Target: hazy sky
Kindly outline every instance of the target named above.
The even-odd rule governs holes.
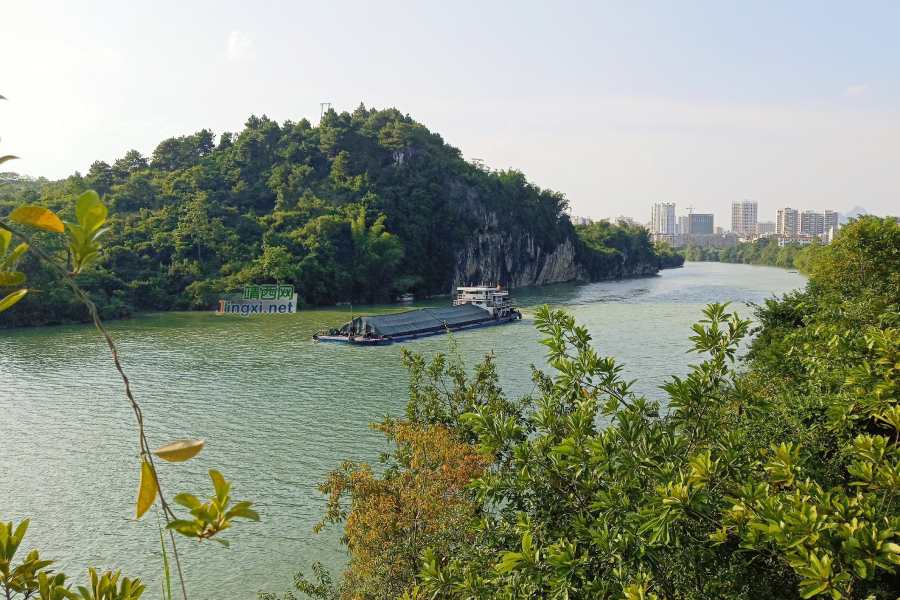
[[[0,93],[10,100],[0,104],[0,151],[24,157],[3,168],[56,179],[87,169],[97,158],[111,162],[133,147],[148,156],[162,139],[209,128],[217,133],[240,130],[250,114],[317,123],[320,102],[331,102],[339,112],[357,107],[396,107],[443,136],[468,158],[479,158],[492,168],[519,168],[536,184],[566,193],[575,214],[597,218],[624,214],[648,222],[652,202],[676,202],[679,215],[689,203],[716,212],[717,225],[729,226],[731,200],[757,199],[762,220],[773,219],[777,207],[847,211],[857,204],[879,215],[900,212],[900,2],[638,2],[372,2],[158,1],[150,3],[31,0],[0,5]]]

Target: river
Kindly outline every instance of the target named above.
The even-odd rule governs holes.
[[[260,523],[240,522],[225,534],[231,549],[207,541],[198,546],[183,538],[179,548],[190,597],[196,600],[253,599],[259,589],[279,592],[289,586],[294,570],[309,574],[314,559],[331,568],[336,580],[346,556],[338,543],[338,527],[313,535],[311,527],[323,517],[326,502],[315,486],[345,459],[375,462],[387,445],[368,426],[386,414],[401,415],[407,399],[407,378],[400,362],[400,345],[366,348],[311,342],[311,333],[349,321],[348,306],[304,311],[293,315],[216,316],[212,313],[171,313],[146,315],[109,324],[145,417],[147,433],[153,447],[184,438],[209,440],[202,454],[187,463],[161,465],[159,475],[169,497],[179,492],[212,494],[207,469],[216,468],[233,481],[232,498],[253,501],[261,516]],[[155,510],[132,522],[139,470],[135,421],[102,338],[88,325],[0,331],[0,521],[32,519],[22,550],[38,549],[81,585],[86,579],[86,566],[124,571],[125,576],[143,575],[149,587],[143,598],[159,598],[162,563]],[[458,334],[459,350],[470,366],[493,349],[504,389],[510,397],[532,392],[529,364],[543,365],[544,349],[532,320],[535,308],[543,303],[566,309],[590,330],[599,353],[615,356],[628,379],[638,379],[635,391],[663,400],[659,385],[673,375],[683,375],[697,355],[688,355],[690,328],[707,302],[728,301],[744,316],[752,316],[746,304],[802,287],[806,278],[778,268],[714,263],[687,263],[684,268],[664,271],[659,276],[575,285],[564,284],[512,291],[525,317],[521,322]],[[407,347],[426,356],[448,349],[445,336],[407,342]],[[414,304],[418,306],[446,306],[448,297]],[[398,307],[365,307],[366,315]]]

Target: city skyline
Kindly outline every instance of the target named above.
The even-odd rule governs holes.
[[[781,214],[785,207],[780,207],[768,216],[757,211],[757,201],[746,200],[732,201],[732,208],[730,216],[730,226],[714,225],[728,232],[750,234],[767,232],[766,225],[771,225],[771,232],[778,231]],[[645,226],[652,233],[668,234],[673,233],[684,233],[681,229],[689,214],[688,209],[690,205],[685,207],[683,212],[678,210],[678,205],[674,203],[654,203],[649,206],[650,218],[645,220],[637,213],[627,216],[629,225],[633,222]],[[825,232],[830,225],[843,224],[849,215],[853,216],[857,210],[861,214],[871,214],[863,207],[857,205],[845,212],[822,208],[810,209],[788,208],[795,213],[796,229],[798,233],[801,229],[801,215],[815,214],[821,219]],[[757,227],[735,231],[735,205],[748,205],[754,207],[749,211],[745,208],[742,215]],[[585,223],[605,220],[614,223],[627,218],[620,215],[612,217],[608,216],[597,218],[581,214],[576,215],[569,212],[573,222]],[[674,231],[657,227],[659,217],[656,212],[665,206],[666,213],[674,212]],[[726,219],[718,220],[717,214],[706,211],[697,211],[693,214],[712,214],[717,217],[716,223],[726,223]],[[892,213],[878,216],[896,216]],[[844,219],[838,224],[838,218]],[[758,229],[760,225],[764,226],[762,230]],[[896,211],[900,214],[900,208]],[[833,215],[831,221],[829,215]]]

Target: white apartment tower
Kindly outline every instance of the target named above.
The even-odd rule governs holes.
[[[794,236],[799,235],[799,226],[798,209],[785,208],[777,211],[776,228],[776,234],[783,236]]]
[[[827,234],[831,229],[837,230],[839,226],[838,219],[838,213],[834,211],[828,210],[823,211],[823,231]]]
[[[750,237],[757,234],[758,204],[756,201],[745,200],[732,202],[732,210],[731,231],[741,237]]]
[[[655,234],[676,234],[675,203],[658,203],[652,205],[651,214],[650,233]]]
[[[819,212],[811,211],[805,211],[800,214],[800,234],[815,237],[822,237],[825,231],[824,226],[824,214]]]

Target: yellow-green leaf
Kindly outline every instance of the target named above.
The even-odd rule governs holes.
[[[87,209],[85,213],[84,220],[80,222],[86,233],[90,234],[101,227],[105,223],[108,213],[107,207],[101,204],[96,204]]]
[[[78,225],[70,223],[66,223],[66,226],[70,229],[71,240],[70,246],[75,254],[78,250],[85,245],[85,231]]]
[[[218,496],[220,490],[226,483],[225,479],[218,471],[214,470],[210,470],[209,473],[213,482],[214,488]]]
[[[13,292],[5,297],[0,301],[0,312],[4,311],[13,305],[17,302],[23,297],[27,294],[28,290],[18,290]]]
[[[20,272],[4,273],[0,272],[0,287],[4,287],[15,286],[19,285],[26,280],[26,275]]]
[[[11,233],[6,230],[0,230],[0,258],[4,254],[11,240]]]
[[[8,161],[9,160],[18,159],[18,157],[10,155],[8,155],[0,157],[0,164],[1,164]]]
[[[5,271],[15,263],[28,248],[28,244],[21,244],[7,256],[0,264],[0,271]]]
[[[135,521],[146,513],[155,501],[158,489],[153,466],[148,461],[142,461],[139,491],[137,502],[136,514]]]
[[[76,205],[76,217],[80,223],[83,223],[86,213],[91,207],[100,203],[99,195],[93,190],[89,190],[80,195]]]
[[[811,584],[806,586],[801,589],[801,598],[807,599],[822,592],[828,588],[828,582],[812,582]]]
[[[186,461],[195,456],[201,451],[206,441],[198,440],[181,440],[164,446],[153,452],[153,454],[169,462],[181,462]]]
[[[64,226],[61,220],[51,211],[43,207],[31,206],[18,208],[10,213],[9,218],[18,223],[46,231],[51,232],[64,232]]]

